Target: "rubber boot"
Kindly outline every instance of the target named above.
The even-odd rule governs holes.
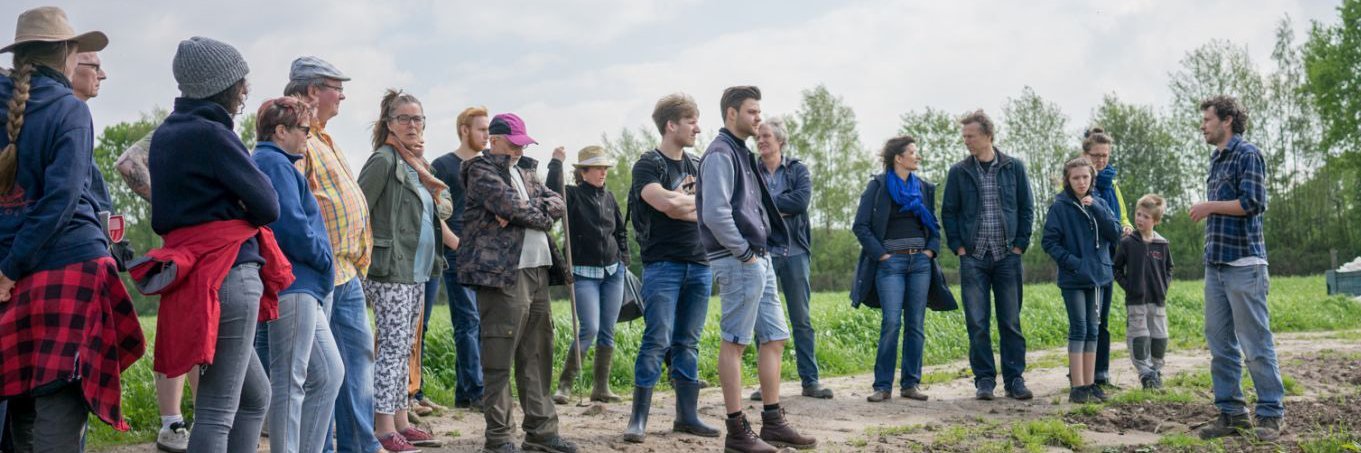
[[[676,418],[673,424],[673,431],[705,437],[717,437],[721,434],[719,430],[704,423],[699,417],[697,409],[700,388],[698,382],[686,382],[678,381],[675,388],[676,396]]]
[[[629,423],[623,437],[625,441],[633,443],[641,443],[645,440],[646,434],[646,426],[651,403],[653,389],[649,388],[635,387],[634,390],[632,411]]]
[[[609,380],[611,368],[613,351],[613,347],[597,346],[596,353],[594,360],[593,378],[593,388],[590,399],[595,402],[614,403],[622,401],[622,398],[612,393],[609,384]]]
[[[563,370],[560,377],[556,393],[551,397],[555,404],[567,404],[570,400],[573,383],[580,369],[580,363],[577,359],[578,355],[569,350],[566,357]]]

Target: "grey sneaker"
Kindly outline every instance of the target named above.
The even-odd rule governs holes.
[[[1281,417],[1258,417],[1256,420],[1256,426],[1253,431],[1254,435],[1260,440],[1270,442],[1274,441],[1278,439],[1283,428],[1283,421]]]
[[[819,383],[815,383],[802,388],[802,396],[820,399],[831,399],[834,397],[833,390],[823,386]]]
[[[867,397],[867,401],[876,403],[881,402],[889,401],[892,397],[891,392],[887,391],[875,391]]]
[[[182,422],[175,422],[168,427],[162,428],[159,432],[156,444],[158,450],[175,453],[182,453],[186,452],[189,438],[189,430],[187,425]]]
[[[1223,437],[1239,435],[1244,431],[1252,430],[1252,426],[1246,414],[1231,415],[1221,412],[1216,421],[1212,424],[1203,428],[1199,431],[1199,437],[1203,440],[1209,440]]]
[[[900,390],[900,396],[906,398],[919,401],[926,401],[929,399],[928,395],[921,392],[919,387],[915,386],[902,388]]]

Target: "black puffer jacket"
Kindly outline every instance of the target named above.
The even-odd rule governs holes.
[[[622,262],[627,266],[629,259],[627,244],[627,231],[622,214],[613,195],[605,189],[586,184],[566,186],[564,195],[563,162],[554,158],[549,164],[546,185],[566,198],[568,226],[571,234],[570,251],[573,265],[603,267]]]

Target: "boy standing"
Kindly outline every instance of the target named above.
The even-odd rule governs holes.
[[[1137,201],[1135,218],[1136,232],[1123,238],[1116,252],[1114,263],[1114,277],[1126,293],[1127,325],[1127,338],[1132,361],[1140,377],[1143,389],[1157,389],[1162,387],[1161,371],[1168,341],[1165,303],[1173,265],[1169,242],[1152,229],[1160,223],[1165,207],[1164,198],[1150,193]]]

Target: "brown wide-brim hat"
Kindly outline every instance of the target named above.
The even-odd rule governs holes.
[[[0,49],[0,53],[10,52],[16,47],[23,44],[37,42],[64,42],[73,41],[77,43],[79,52],[90,52],[103,50],[109,42],[107,36],[101,31],[91,31],[77,35],[70,25],[66,15],[61,8],[50,6],[45,6],[28,10],[19,15],[17,23],[14,42]]]

